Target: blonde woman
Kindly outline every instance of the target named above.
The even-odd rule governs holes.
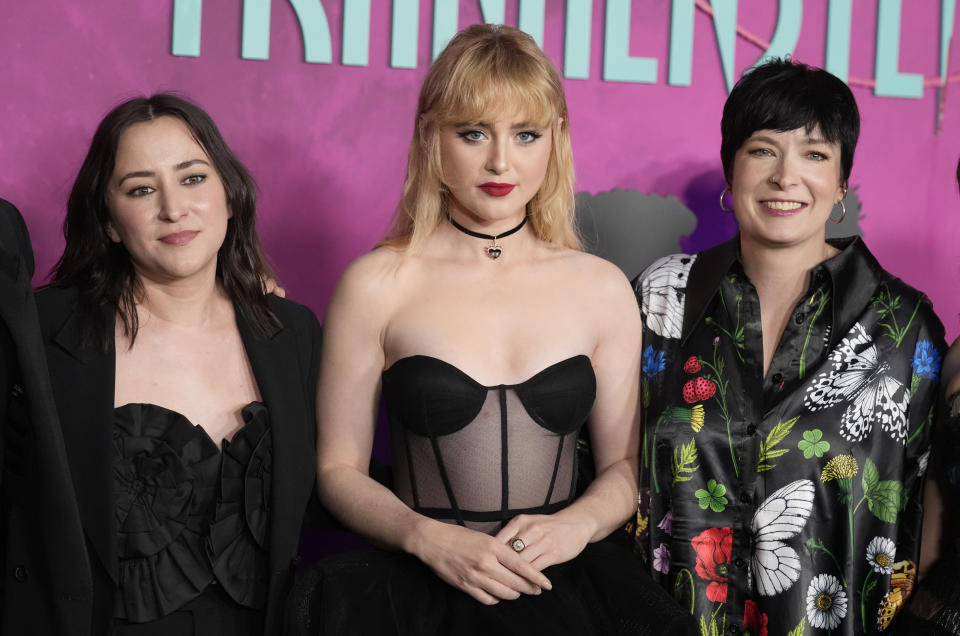
[[[351,265],[341,279],[328,311],[318,400],[319,491],[324,504],[344,525],[391,552],[344,556],[322,563],[302,580],[294,602],[299,629],[306,633],[658,633],[682,612],[663,592],[656,591],[626,550],[600,541],[624,523],[635,510],[639,427],[638,384],[641,343],[639,312],[627,280],[614,265],[580,251],[573,223],[573,173],[565,97],[557,71],[528,35],[512,28],[476,25],[456,36],[430,69],[421,90],[405,185],[394,230],[380,246]],[[382,394],[392,427],[394,489],[388,489],[367,476],[378,406]],[[577,497],[576,438],[587,423],[597,476]]]

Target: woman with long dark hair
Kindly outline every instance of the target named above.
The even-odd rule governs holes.
[[[303,514],[313,486],[315,389],[320,340],[318,323],[309,309],[263,293],[261,277],[270,273],[256,233],[254,183],[203,109],[175,95],[162,94],[126,101],[109,113],[98,127],[70,195],[65,226],[66,248],[54,271],[52,284],[38,294],[38,306],[54,392],[93,570],[92,634],[276,634],[279,606],[288,588]]]

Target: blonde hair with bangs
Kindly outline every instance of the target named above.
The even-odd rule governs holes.
[[[451,193],[443,186],[439,131],[445,125],[467,121],[483,121],[522,113],[530,121],[552,129],[552,146],[546,174],[538,192],[528,204],[529,224],[537,237],[552,244],[575,249],[582,247],[574,225],[574,176],[568,114],[561,79],[554,66],[531,37],[518,29],[502,25],[473,25],[457,34],[430,67],[421,88],[402,195],[391,230],[380,244],[416,251],[446,216]]]

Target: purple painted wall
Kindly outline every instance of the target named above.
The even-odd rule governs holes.
[[[400,192],[417,91],[429,61],[433,2],[420,2],[419,69],[389,68],[391,2],[372,1],[369,66],[340,65],[342,1],[323,0],[333,42],[333,64],[304,63],[300,27],[288,1],[273,1],[270,60],[240,59],[241,2],[206,0],[203,4],[202,49],[199,58],[171,55],[172,1],[10,0],[0,3],[0,195],[16,203],[24,213],[34,241],[40,282],[63,248],[60,226],[69,188],[97,122],[114,104],[136,94],[167,90],[181,91],[206,107],[257,180],[261,191],[260,223],[263,239],[290,297],[306,303],[321,315],[336,279],[349,261],[371,247],[387,226]],[[693,84],[685,87],[666,85],[671,3],[664,0],[634,0],[630,54],[660,59],[657,84],[604,82],[602,78],[605,1],[594,1],[590,79],[566,80],[580,190],[595,194],[617,188],[676,196],[697,214],[699,227],[680,244],[697,251],[730,235],[734,225],[714,204],[723,185],[719,162],[719,119],[726,91],[711,17],[700,7],[695,14]],[[941,133],[935,135],[938,91],[928,86],[922,99],[883,98],[853,80],[873,77],[877,2],[854,3],[849,76],[863,116],[863,131],[851,180],[863,205],[860,225],[868,243],[885,267],[930,295],[952,338],[960,331],[960,202],[954,173],[960,151],[960,83],[949,85]],[[905,2],[899,70],[935,78],[939,73],[940,2]],[[823,66],[827,0],[804,2],[803,23],[795,58]],[[776,4],[767,0],[739,0],[739,24],[769,42],[777,20]],[[559,66],[563,62],[564,2],[547,0],[544,49]],[[737,75],[764,52],[746,39],[737,38]],[[461,0],[460,26],[482,19],[476,0]],[[517,24],[517,0],[507,0],[506,22]],[[960,72],[960,44],[951,50],[951,73]]]

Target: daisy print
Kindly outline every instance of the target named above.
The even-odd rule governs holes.
[[[891,574],[893,565],[895,559],[896,547],[893,541],[889,538],[876,536],[868,544],[866,556],[868,564],[872,567],[873,571],[879,574]]]
[[[806,601],[807,619],[812,627],[831,630],[836,629],[847,613],[847,596],[841,585],[840,581],[834,576],[829,574],[820,574],[813,578],[808,587]]]

